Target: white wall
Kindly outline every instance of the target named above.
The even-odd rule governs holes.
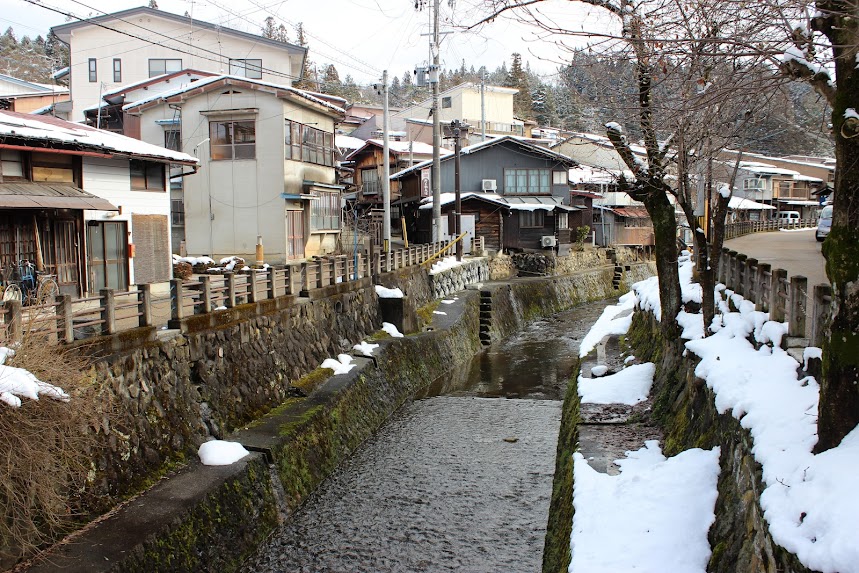
[[[132,214],[154,214],[167,216],[169,225],[170,204],[168,192],[146,191],[132,191],[130,187],[129,159],[115,159],[83,157],[83,189],[92,194],[105,199],[117,207],[121,207],[121,213],[92,210],[84,210],[84,220],[114,221],[126,221],[130,235],[127,242],[134,243],[134,231],[132,223]],[[129,284],[136,284],[134,277],[134,262],[132,258],[129,262]],[[171,258],[170,244],[164,246],[164,255],[167,260]]]
[[[83,109],[97,104],[100,92],[149,79],[149,58],[173,58],[182,60],[182,67],[221,73],[230,73],[226,58],[241,59],[262,59],[262,67],[279,73],[264,72],[261,80],[291,86],[292,79],[283,75],[297,77],[300,72],[300,56],[290,56],[285,49],[224,33],[220,35],[213,30],[189,27],[188,25],[146,14],[126,18],[127,22],[117,20],[109,22],[109,27],[147,38],[164,45],[156,45],[96,26],[81,27],[71,32],[71,95],[73,102],[72,121],[83,121]],[[122,65],[122,79],[117,83],[113,81],[113,58],[121,59]],[[91,57],[97,59],[97,82],[89,82],[88,61]],[[168,37],[192,44],[193,48],[184,43],[173,43],[163,36],[142,30],[139,26],[160,32]],[[224,56],[225,60],[219,63],[217,55],[203,51],[207,49]],[[175,51],[171,46],[179,48],[191,54]]]

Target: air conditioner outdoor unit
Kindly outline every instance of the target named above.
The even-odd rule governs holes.
[[[541,243],[542,247],[555,247],[557,243],[557,240],[555,236],[541,236]]]
[[[492,179],[482,179],[482,191],[493,191],[497,190],[497,184],[496,180]]]

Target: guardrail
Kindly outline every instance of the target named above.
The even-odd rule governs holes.
[[[745,221],[725,224],[725,240],[731,239],[753,233],[760,232],[775,231],[781,229],[796,229],[817,227],[818,221],[816,219],[799,219],[783,221],[775,220],[751,221]]]
[[[200,275],[191,280],[171,279],[170,284],[170,297],[157,302],[170,305],[169,319],[174,320],[288,295],[303,296],[311,291],[333,285],[358,281],[364,278],[422,264],[451,243],[420,244],[386,253],[327,256],[278,268],[270,267],[263,270],[251,270],[224,274]],[[140,284],[135,290],[124,292],[104,288],[95,296],[74,299],[69,295],[61,295],[42,304],[23,306],[20,301],[0,302],[0,340],[19,341],[26,334],[39,334],[51,341],[69,342],[95,335],[108,335],[138,327],[159,326],[167,323],[167,316],[154,319],[152,285]]]
[[[815,285],[809,297],[808,278],[799,274],[789,278],[786,270],[779,268],[773,269],[771,265],[746,256],[724,247],[719,262],[718,280],[728,288],[752,302],[761,310],[770,314],[771,321],[788,322],[788,337],[805,337],[808,332],[811,346],[821,346],[825,337],[826,328],[831,317],[831,285],[823,284]],[[808,329],[807,320],[810,315],[811,321],[810,329]]]

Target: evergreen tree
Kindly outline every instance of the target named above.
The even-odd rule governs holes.
[[[158,5],[156,1],[157,0],[150,0],[148,7],[154,9],[159,9]]]
[[[315,67],[312,61],[309,57],[309,48],[304,29],[303,22],[299,22],[296,27],[297,43],[300,47],[308,48],[307,56],[306,56],[301,70],[299,79],[293,85],[299,89],[312,90],[317,90],[318,88],[314,72]]]
[[[531,99],[531,92],[529,86],[527,75],[522,66],[521,55],[513,52],[510,72],[504,85],[519,90],[514,97],[514,116],[523,119],[530,119],[533,115]]]
[[[323,76],[321,88],[323,93],[341,96],[343,86],[336,68],[333,64],[329,64],[325,69]]]
[[[262,31],[262,36],[264,37],[282,42],[289,42],[287,28],[283,24],[277,25],[274,17],[269,16],[265,19]]]
[[[392,80],[389,89],[389,102],[390,106],[395,107],[401,107],[403,98],[403,92],[399,77],[394,76]]]

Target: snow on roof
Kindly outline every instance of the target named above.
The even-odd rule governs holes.
[[[335,134],[335,147],[341,149],[354,150],[363,147],[366,142],[362,139],[341,134]]]
[[[118,134],[84,125],[69,122],[50,116],[32,115],[0,110],[0,136],[83,146],[94,152],[124,154],[175,161],[182,163],[197,163],[198,159],[187,154],[170,150]]]
[[[575,164],[575,160],[562,154],[534,144],[528,138],[506,135],[500,137],[488,138],[484,141],[462,148],[461,153],[465,155],[476,152],[488,147],[507,141],[515,142],[539,154],[545,155],[559,160]],[[432,164],[432,160],[427,160],[391,175],[391,179],[397,179],[409,173],[426,167]],[[445,161],[453,157],[454,153],[449,151],[442,154],[440,160]]]
[[[252,84],[261,87],[274,89],[288,92],[340,113],[345,113],[344,109],[312,95],[308,92],[288,86],[232,75],[224,74],[201,79],[189,84],[180,86],[127,104],[122,107],[123,111],[127,111],[161,99],[165,99],[181,94],[190,90],[196,90],[208,85],[223,81],[232,81]]]
[[[738,210],[774,210],[775,208],[770,205],[765,204],[753,201],[753,200],[741,197],[734,196],[729,199],[729,203],[728,205],[729,209]]]
[[[781,168],[762,162],[754,162],[740,161],[739,168],[748,172],[761,175],[788,175],[793,176],[800,175],[798,171]]]
[[[615,184],[622,176],[630,180],[634,179],[634,175],[629,171],[623,171],[580,164],[573,168],[569,169],[569,182],[573,184],[591,183],[600,184]]]
[[[418,155],[432,155],[433,151],[433,146],[425,143],[416,141],[412,142],[404,141],[389,141],[389,150],[393,153],[403,154],[411,152]],[[361,142],[363,144],[346,159],[350,159],[365,148],[371,146],[375,146],[382,149],[385,143],[380,139],[370,139]],[[447,149],[441,148],[445,152],[450,152]]]
[[[561,198],[552,196],[528,196],[506,197],[494,193],[472,192],[461,193],[461,201],[474,198],[479,199],[505,207],[512,210],[523,211],[530,211],[541,210],[552,211],[557,208],[566,211],[576,211],[580,209],[563,205]],[[448,193],[440,194],[440,205],[447,205],[455,202],[455,193]],[[419,209],[423,210],[432,209],[433,205],[432,196],[422,199]]]
[[[162,93],[168,89],[173,90],[182,86],[186,86],[193,81],[196,83],[202,77],[210,77],[218,75],[214,73],[192,69],[185,69],[178,72],[171,72],[152,77],[136,82],[117,87],[102,94],[102,99],[109,100],[114,97],[133,91],[146,88],[150,89],[158,84],[165,84],[164,88],[160,90],[154,91],[151,95]],[[166,85],[175,78],[179,78],[178,83],[171,86]]]

